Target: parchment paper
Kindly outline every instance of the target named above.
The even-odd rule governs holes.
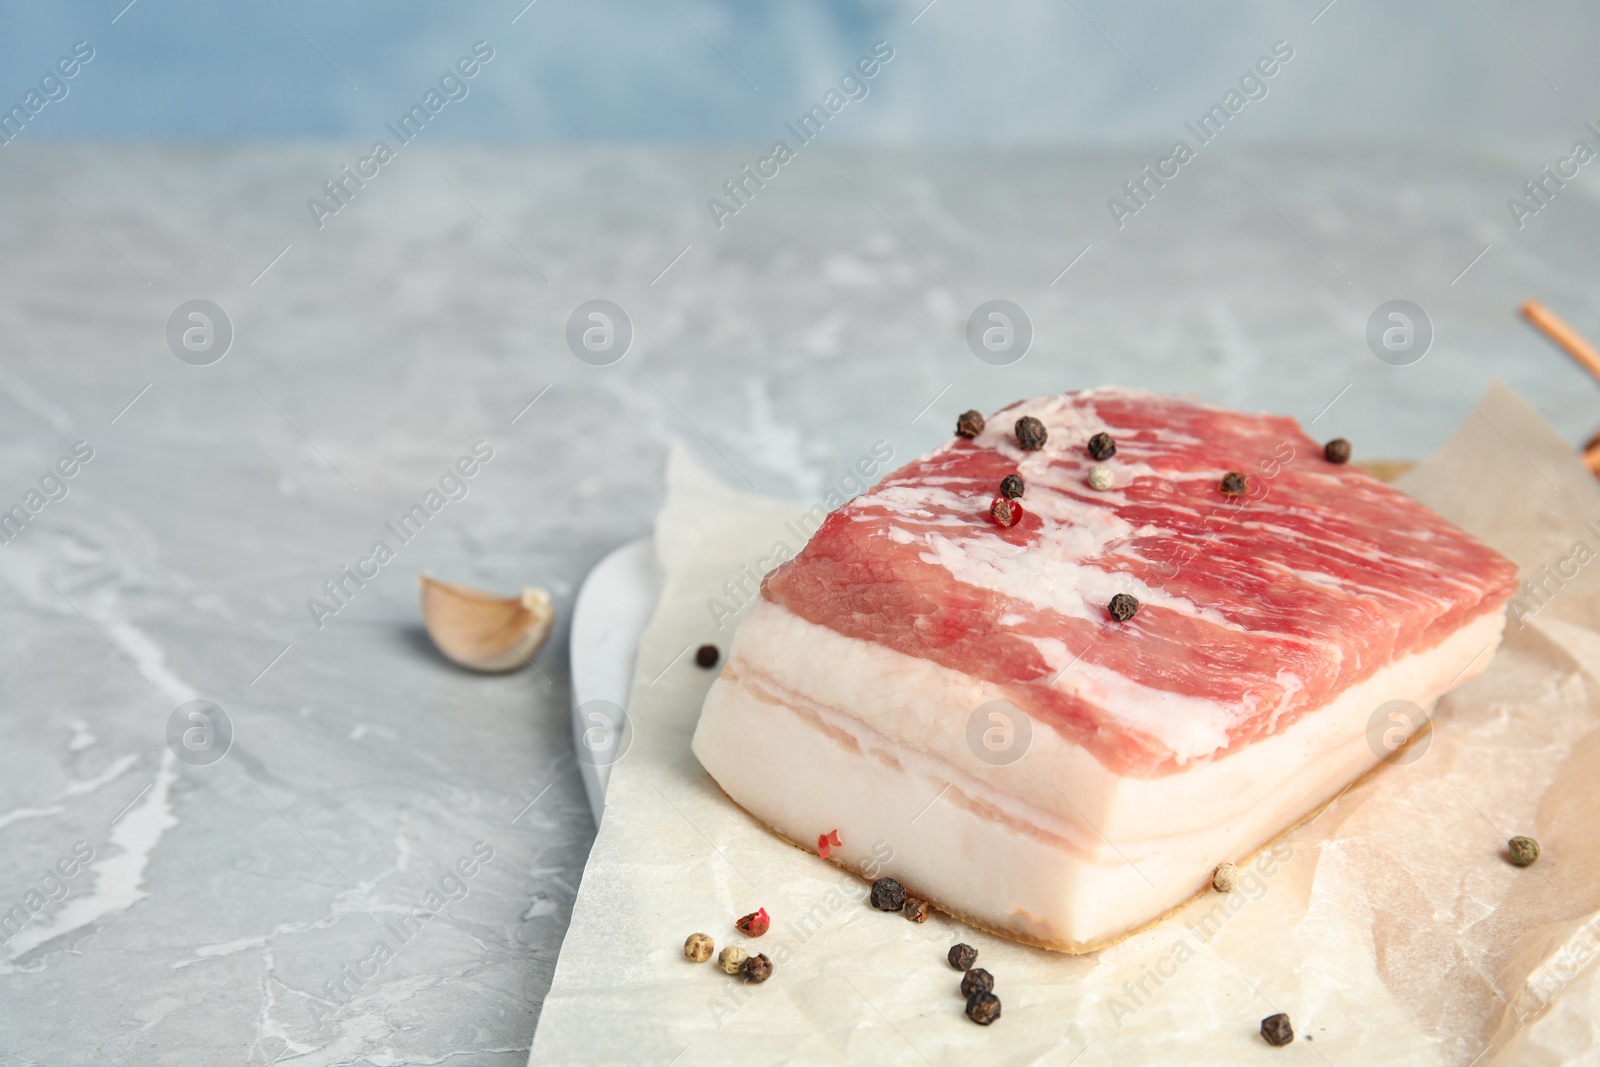
[[[1447,445],[1404,478],[1402,488],[1512,557],[1543,590],[1515,602],[1507,638],[1488,671],[1439,703],[1425,753],[1367,778],[1249,864],[1240,892],[1202,897],[1152,929],[1093,955],[1074,957],[1020,946],[937,915],[921,926],[865,905],[865,882],[777,839],[727,800],[690,754],[688,743],[711,675],[685,653],[705,641],[727,648],[734,620],[715,625],[711,597],[730,605],[755,589],[741,574],[777,564],[801,544],[786,524],[805,508],[731,491],[674,452],[656,538],[668,581],[641,648],[629,710],[633,739],[610,779],[607,811],[591,854],[532,1050],[532,1064],[1187,1064],[1544,1064],[1600,1062],[1600,689],[1600,492],[1569,446],[1509,389],[1496,384]],[[958,939],[976,945],[1004,1003],[1003,1017],[988,1029],[968,1022],[945,949]],[[767,953],[777,964],[771,981],[755,987],[682,957],[682,940],[695,930]],[[1261,1018],[1288,1011],[1300,1038],[1286,1048],[1270,1048],[1257,1036]],[[1535,836],[1544,854],[1533,868],[1515,869],[1502,855],[1511,834]],[[733,919],[764,905],[773,930],[755,943],[733,930]]]

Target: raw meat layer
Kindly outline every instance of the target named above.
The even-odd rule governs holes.
[[[993,416],[977,439],[954,439],[828,516],[803,551],[764,582],[763,598],[820,627],[919,659],[983,683],[1120,775],[1160,776],[1231,753],[1284,729],[1403,656],[1433,648],[1475,619],[1499,611],[1515,586],[1513,564],[1419,504],[1354,467],[1331,464],[1291,418],[1236,413],[1199,402],[1114,387],[1020,402]],[[1004,530],[988,520],[988,508],[1001,478],[1015,472],[1027,483],[1022,522]],[[1088,437],[1103,430],[1116,440],[1113,489],[1099,492],[1086,486]],[[1023,452],[1011,428],[1023,414],[1040,418],[1050,433],[1043,451]],[[1105,606],[1118,591],[1135,595],[1142,607],[1128,623],[1110,621]],[[1247,476],[1248,493],[1230,498],[1218,486],[1230,470]]]

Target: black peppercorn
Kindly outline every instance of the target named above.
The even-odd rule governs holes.
[[[1324,451],[1325,458],[1330,462],[1336,464],[1346,464],[1352,456],[1352,448],[1350,442],[1343,438],[1336,438],[1327,442]]]
[[[1136,598],[1128,594],[1120,593],[1114,595],[1108,605],[1108,611],[1112,618],[1119,622],[1126,622],[1135,615],[1140,605]]]
[[[770,959],[764,954],[757,954],[746,959],[742,965],[740,972],[745,981],[754,984],[765,982],[771,975],[773,971],[773,965]]]
[[[1245,477],[1237,472],[1229,472],[1221,479],[1220,488],[1225,495],[1235,496],[1245,494],[1248,487]]]
[[[993,976],[984,968],[973,968],[966,971],[962,979],[960,988],[963,996],[970,997],[979,992],[992,992],[994,986]]]
[[[966,438],[974,438],[985,429],[985,419],[977,410],[968,410],[958,417],[956,428],[957,435]]]
[[[1284,1013],[1278,1013],[1263,1019],[1260,1028],[1261,1035],[1268,1044],[1277,1048],[1291,1043],[1294,1039],[1294,1032],[1288,1015]]]
[[[992,992],[980,992],[968,998],[965,1014],[975,1023],[986,1026],[990,1024],[1001,1016],[1001,1001]]]
[[[872,886],[870,898],[871,906],[879,910],[890,911],[899,911],[904,907],[906,899],[906,891],[898,881],[890,877],[876,879]]]
[[[948,950],[947,959],[952,967],[963,972],[971,969],[976,961],[979,952],[973,947],[964,943],[957,943]]]
[[[1042,449],[1048,437],[1048,433],[1043,423],[1038,419],[1032,416],[1023,416],[1016,421],[1014,429],[1019,446],[1025,451],[1036,451]]]
[[[1107,433],[1100,432],[1093,435],[1088,441],[1087,449],[1092,458],[1098,461],[1105,461],[1116,454],[1116,445],[1113,438]]]
[[[1021,478],[1015,474],[1011,474],[1003,478],[1000,484],[1000,494],[1009,499],[1019,499],[1023,497],[1025,492],[1025,486]]]
[[[716,665],[720,657],[719,651],[715,645],[706,644],[699,647],[695,656],[695,661],[698,666],[705,669],[710,669]]]

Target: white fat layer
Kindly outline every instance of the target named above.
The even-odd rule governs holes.
[[[918,751],[1041,809],[1069,818],[1077,811],[1117,842],[1150,834],[1158,823],[1179,834],[1262,804],[1271,806],[1282,783],[1334,748],[1350,746],[1372,759],[1364,733],[1374,708],[1401,697],[1423,706],[1488,663],[1504,620],[1503,612],[1480,615],[1432,649],[1399,658],[1329,702],[1217,759],[1195,759],[1185,769],[1159,774],[1113,770],[1027,708],[1032,736],[1023,758],[1005,765],[975,760],[967,729],[990,702],[1013,699],[1017,694],[964,673],[808,622],[779,605],[761,599],[741,625],[729,653],[729,672],[763,674],[776,686],[809,703],[858,718],[897,749]],[[1160,721],[1182,745],[1206,746],[1222,709],[1193,705]],[[1112,707],[1119,714],[1155,719],[1159,712],[1135,707],[1142,694],[1119,693]],[[1058,682],[1072,685],[1086,663],[1069,664]],[[1184,714],[1196,716],[1199,726],[1182,723]]]
[[[1239,862],[1332,797],[1378,760],[1366,737],[1372,709],[1400,697],[1428,708],[1439,694],[1486,667],[1504,615],[1481,615],[1433,649],[1403,657],[1325,706],[1231,756],[1154,779],[1112,773],[1083,750],[1038,727],[1023,759],[1004,767],[974,759],[965,736],[967,706],[995,695],[988,687],[956,671],[940,676],[896,652],[827,631],[763,601],[740,628],[725,672],[709,692],[691,746],[698,759],[729,796],[767,825],[799,842],[836,828],[845,843],[835,858],[852,867],[871,870],[873,841],[894,843],[894,875],[928,899],[1003,933],[1077,950],[1142,926],[1203,887],[1221,860]],[[793,689],[794,705],[830,704],[826,730],[774,697],[770,682]],[[768,674],[762,687],[746,684],[747,670]],[[856,744],[839,743],[840,725]]]

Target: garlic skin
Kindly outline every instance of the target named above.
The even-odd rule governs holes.
[[[419,576],[423,620],[431,639],[442,654],[461,667],[484,673],[502,673],[516,670],[529,663],[550,635],[556,614],[547,590],[527,586],[519,596],[506,597],[424,576]]]

